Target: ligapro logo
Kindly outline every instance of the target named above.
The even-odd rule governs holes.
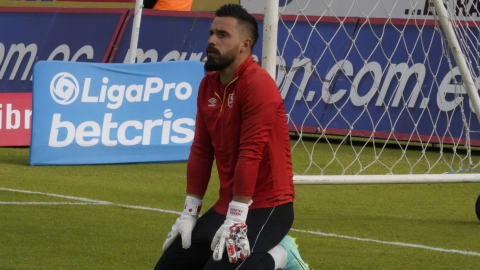
[[[128,85],[122,84],[115,84],[106,76],[101,79],[102,85],[98,85],[99,80],[91,78],[84,78],[81,89],[76,78],[72,74],[65,72],[60,72],[54,76],[50,84],[50,90],[52,98],[60,105],[68,105],[74,102],[78,98],[81,103],[104,103],[107,108],[114,110],[120,108],[124,102],[134,103],[139,102],[149,102],[151,96],[157,94],[160,99],[167,101],[173,97],[179,100],[186,100],[190,98],[193,92],[192,86],[187,82],[183,82],[177,83],[173,82],[169,83],[165,82],[159,77],[146,77],[143,84],[132,84]]]
[[[57,103],[62,105],[66,105],[70,104],[75,101],[79,94],[80,89],[79,84],[76,78],[72,74],[65,72],[61,72],[54,76],[51,82],[50,87],[50,92],[52,97]]]
[[[179,109],[179,101],[189,100],[193,92],[192,86],[187,82],[165,82],[159,77],[144,77],[144,83],[138,84],[114,84],[118,77],[111,74],[114,79],[104,76],[101,80],[101,85],[99,78],[84,78],[80,89],[78,81],[71,73],[61,72],[54,76],[51,82],[51,96],[58,104],[67,105],[73,102],[103,104],[112,111],[107,112],[102,108],[89,108],[89,115],[95,115],[96,120],[74,117],[70,114],[65,115],[61,112],[53,114],[48,145],[52,147],[65,147],[71,145],[74,141],[80,147],[90,147],[99,144],[110,147],[118,145],[129,146],[157,144],[165,145],[172,144],[183,144],[191,142],[194,137],[195,119],[188,117],[175,117],[172,109],[165,109],[162,117],[151,119],[157,116],[158,100],[165,101],[165,105],[172,105]],[[118,110],[124,102],[133,103],[147,103],[143,106],[131,107],[127,110]],[[156,102],[150,102],[152,96],[156,96]],[[96,117],[103,114],[103,120]],[[61,111],[66,111],[62,107]]]

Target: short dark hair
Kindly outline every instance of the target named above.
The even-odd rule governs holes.
[[[252,39],[252,43],[251,47],[252,51],[259,37],[258,28],[257,22],[254,17],[245,10],[241,5],[235,4],[225,4],[216,10],[215,15],[218,17],[232,17],[237,19],[239,23],[246,27],[247,30],[250,34]]]

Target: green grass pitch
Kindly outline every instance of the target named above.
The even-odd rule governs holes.
[[[160,210],[182,211],[185,195],[186,163],[77,166],[28,166],[29,148],[0,148],[0,270],[123,269],[152,269],[161,254],[162,243],[178,214],[158,211]],[[480,269],[480,224],[475,214],[474,206],[480,191],[480,184],[417,184],[408,185],[300,186],[296,186],[295,219],[291,235],[296,237],[303,257],[313,269]],[[214,168],[202,212],[212,206],[218,195],[218,174]],[[301,171],[308,167],[309,161],[298,146],[293,153],[294,171]],[[389,150],[392,157],[398,156],[394,150]],[[26,193],[19,190],[41,193]]]

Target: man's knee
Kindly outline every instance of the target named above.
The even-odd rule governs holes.
[[[194,270],[197,269],[201,270],[205,265],[208,261],[211,256],[211,252],[210,247],[206,245],[206,243],[195,241],[192,240],[192,244],[190,248],[184,249],[181,242],[181,238],[180,235],[162,255],[156,265],[154,270],[179,270],[190,269]]]
[[[274,270],[275,266],[275,263],[271,255],[266,252],[260,253],[254,253],[250,256],[244,261],[242,260],[236,263],[230,263],[226,255],[222,259],[221,261],[217,262],[212,259],[209,260],[204,269],[205,270]]]

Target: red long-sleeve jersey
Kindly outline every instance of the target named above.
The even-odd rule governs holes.
[[[214,205],[214,210],[221,214],[226,214],[228,205],[232,201],[233,195],[252,196],[253,203],[249,209],[272,207],[294,201],[294,190],[289,136],[284,106],[278,89],[274,81],[268,73],[250,56],[237,70],[234,78],[226,85],[221,84],[218,71],[210,72],[205,76],[200,84],[197,101],[197,110],[195,134],[187,167],[187,193],[204,195],[210,178],[213,161],[215,158],[220,180],[219,200]]]

